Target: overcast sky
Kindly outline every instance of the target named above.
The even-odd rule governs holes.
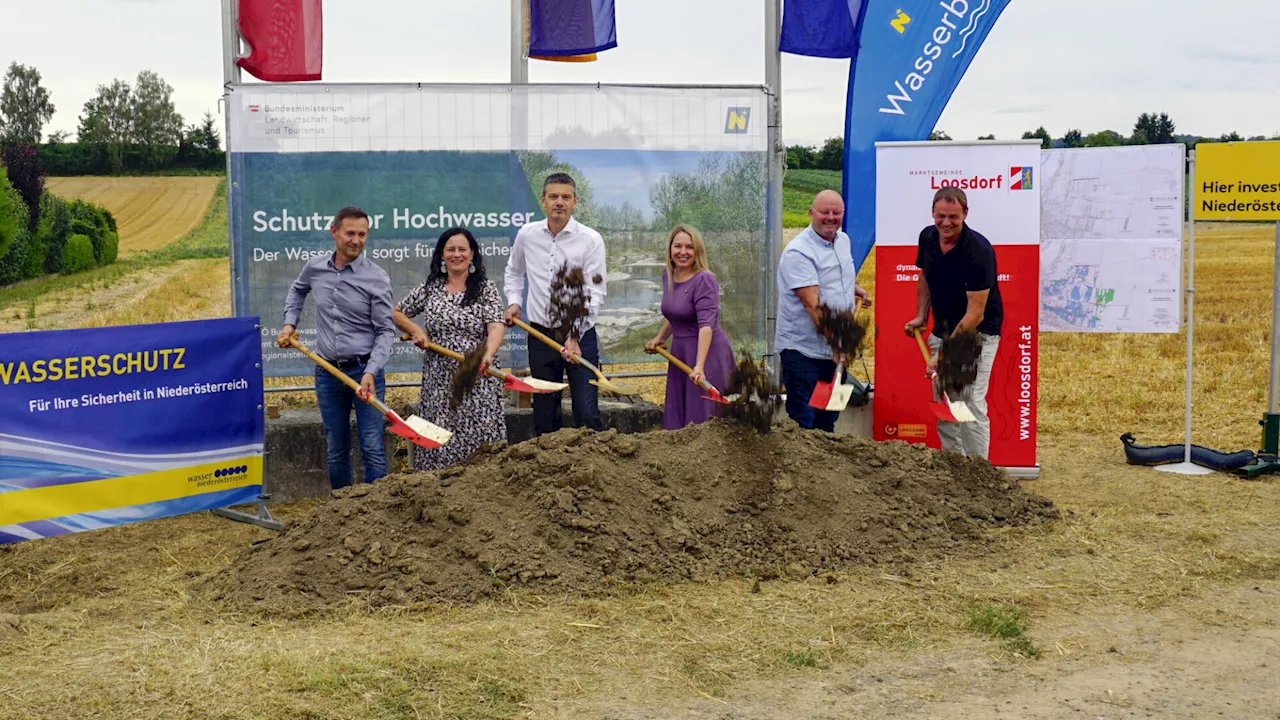
[[[1243,136],[1280,134],[1280,50],[1273,36],[1280,24],[1280,3],[1263,0],[1072,0],[1014,0],[1001,16],[937,125],[958,140],[991,133],[1009,139],[1043,124],[1056,138],[1070,127],[1089,132],[1110,128],[1127,135],[1141,111],[1169,111],[1179,132],[1215,136],[1234,130]],[[22,20],[0,42],[0,63],[18,62],[39,68],[57,111],[46,131],[75,131],[83,105],[97,86],[118,78],[133,80],[141,69],[155,70],[174,87],[177,109],[189,123],[216,109],[222,86],[220,0],[0,0],[0,17]],[[325,4],[324,77],[332,82],[505,82],[509,80],[509,0],[329,0]],[[531,82],[764,84],[763,3],[758,0],[617,0],[618,47],[588,65],[531,61]],[[783,131],[787,144],[815,144],[842,131],[849,62],[783,55]]]

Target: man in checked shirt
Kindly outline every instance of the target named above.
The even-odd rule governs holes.
[[[336,214],[330,230],[336,244],[334,253],[313,257],[305,265],[287,294],[283,327],[276,341],[282,347],[289,347],[308,293],[315,299],[317,331],[316,352],[360,384],[365,391],[385,401],[384,369],[389,359],[396,331],[392,317],[392,289],[388,274],[363,254],[369,230],[369,216],[357,207],[345,207]],[[329,480],[333,490],[351,485],[349,417],[354,403],[365,482],[372,482],[386,475],[383,415],[371,405],[356,398],[355,392],[318,365],[315,369],[315,389],[326,436]]]
[[[505,271],[504,284],[509,306],[504,314],[508,326],[513,318],[522,319],[540,332],[552,334],[547,325],[551,285],[556,272],[566,263],[571,268],[581,268],[585,277],[589,315],[577,322],[580,340],[571,336],[565,340],[563,357],[543,343],[529,339],[528,354],[531,375],[537,379],[559,382],[567,370],[574,418],[578,426],[600,431],[604,429],[598,404],[598,389],[590,383],[595,375],[569,359],[578,355],[598,367],[599,351],[595,322],[606,295],[606,255],[603,239],[598,232],[576,221],[572,216],[577,201],[575,181],[566,173],[554,173],[545,178],[541,201],[547,219],[522,226],[516,236]],[[533,414],[535,435],[553,432],[561,428],[561,393],[533,395]],[[527,312],[521,317],[527,278],[528,282]]]

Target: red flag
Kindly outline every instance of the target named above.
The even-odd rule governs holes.
[[[251,49],[250,56],[238,60],[238,65],[260,80],[278,82],[321,80],[323,40],[322,0],[238,0],[240,33]]]

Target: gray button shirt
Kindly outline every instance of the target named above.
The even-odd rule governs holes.
[[[389,359],[396,332],[392,315],[392,288],[388,274],[363,254],[340,270],[333,264],[333,253],[309,259],[292,285],[285,302],[284,323],[296,327],[307,296],[313,293],[316,309],[317,338],[316,351],[322,357],[330,361],[344,360],[368,354],[370,358],[364,371],[375,375],[384,369]]]

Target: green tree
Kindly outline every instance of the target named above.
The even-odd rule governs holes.
[[[763,227],[761,187],[767,170],[763,153],[750,153],[733,156],[725,162],[713,156],[704,157],[695,172],[667,175],[650,189],[650,203],[655,215],[654,227],[669,228],[681,222],[689,223],[703,231],[727,229],[757,231]]]
[[[123,167],[123,149],[134,141],[134,108],[132,87],[125,81],[116,79],[109,85],[99,85],[96,94],[86,103],[79,119],[78,138],[80,143],[98,147],[105,153],[112,171],[117,172]]]
[[[90,238],[81,234],[75,234],[70,237],[67,242],[60,272],[65,275],[77,273],[93,268],[95,264],[93,247]]]
[[[1230,133],[1226,133],[1220,136],[1218,140],[1220,142],[1239,142],[1244,139],[1235,131],[1231,131]]]
[[[183,119],[176,111],[172,98],[173,88],[153,71],[145,70],[138,75],[133,92],[133,129],[135,141],[144,148],[145,162],[152,168],[160,167],[170,160],[182,138]]]
[[[1063,141],[1063,146],[1067,148],[1078,148],[1084,146],[1084,140],[1082,133],[1079,129],[1070,129],[1064,134]]]
[[[843,137],[832,137],[825,141],[819,154],[817,167],[821,169],[840,171],[843,167],[844,145],[844,141]]]
[[[3,89],[0,93],[0,139],[6,144],[21,142],[31,145],[39,144],[44,124],[52,118],[55,108],[46,89],[40,85],[41,75],[37,69],[12,62],[4,78]]]
[[[1118,132],[1111,130],[1103,130],[1089,135],[1085,138],[1084,147],[1097,147],[1118,146],[1124,144],[1124,138]]]
[[[620,207],[615,207],[608,205],[600,205],[595,207],[595,228],[599,230],[636,230],[646,228],[647,224],[641,210],[624,201]]]
[[[786,162],[788,169],[812,169],[817,167],[817,152],[814,147],[808,146],[794,145],[787,148]]]
[[[939,130],[935,130],[928,136],[927,140],[932,141],[951,141],[952,137],[948,135],[945,131]]]
[[[0,165],[0,258],[4,257],[21,233],[26,233],[28,225],[28,212],[26,204],[21,195],[12,185],[9,180],[5,168]]]
[[[1042,125],[1034,131],[1027,131],[1022,134],[1022,139],[1040,139],[1042,149],[1049,149],[1052,145],[1052,138],[1046,129]]]
[[[994,134],[990,134],[978,137],[977,140],[994,140],[996,139]]]
[[[1165,144],[1174,142],[1176,129],[1174,123],[1167,113],[1147,113],[1143,112],[1136,120],[1130,144]]]

